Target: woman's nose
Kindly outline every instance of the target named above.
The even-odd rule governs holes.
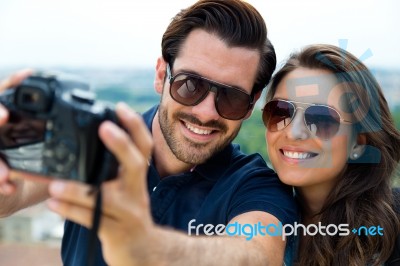
[[[295,140],[304,140],[310,137],[310,131],[308,130],[306,125],[304,121],[304,111],[301,109],[297,109],[291,122],[288,127],[285,128],[286,133],[288,137],[289,138]]]

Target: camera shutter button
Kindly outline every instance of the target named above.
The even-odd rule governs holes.
[[[95,96],[96,97],[94,93],[90,91],[86,91],[81,89],[73,89],[71,93],[72,96],[74,100],[84,103],[93,104],[95,100]]]

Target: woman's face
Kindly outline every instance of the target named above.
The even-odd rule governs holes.
[[[315,136],[315,125],[307,126],[304,121],[304,113],[309,103],[327,105],[338,111],[342,119],[351,121],[351,114],[347,112],[345,89],[339,84],[331,72],[319,69],[298,68],[286,75],[278,85],[273,98],[299,102],[293,104],[297,107],[294,117],[286,127],[274,132],[270,130],[266,131],[267,148],[271,162],[282,182],[301,188],[312,187],[320,189],[330,190],[334,184],[340,172],[344,169],[352,148],[357,143],[350,123],[341,122],[337,132],[333,137],[325,140]]]

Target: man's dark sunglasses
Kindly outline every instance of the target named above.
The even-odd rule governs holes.
[[[240,89],[213,81],[195,74],[181,72],[172,77],[171,69],[168,63],[167,65],[167,75],[170,85],[170,96],[177,102],[186,106],[194,106],[200,103],[206,98],[210,91],[212,91],[216,94],[215,99],[215,106],[216,110],[221,117],[231,120],[239,120],[245,117],[254,104],[254,99],[253,95],[250,95]]]
[[[263,113],[262,116],[264,124],[269,131],[274,132],[282,130],[288,126],[295,116],[297,109],[304,109],[304,123],[312,135],[324,140],[327,140],[333,137],[339,130],[340,123],[351,123],[353,122],[342,119],[338,111],[331,107],[326,105],[299,102],[276,99],[268,102],[263,109]],[[300,107],[295,105],[306,105],[306,107]]]

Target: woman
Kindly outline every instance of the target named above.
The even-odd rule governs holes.
[[[383,265],[393,250],[395,237],[399,232],[399,220],[394,210],[394,201],[391,188],[391,180],[400,159],[400,134],[395,127],[386,101],[378,84],[366,67],[351,54],[337,47],[329,45],[312,45],[291,56],[285,65],[274,77],[267,95],[267,103],[263,110],[263,121],[267,128],[266,135],[269,157],[274,168],[284,183],[294,186],[302,214],[301,223],[307,225],[320,223],[326,226],[330,224],[348,224],[349,230],[347,236],[317,234],[313,236],[300,236],[295,262],[301,265]],[[353,233],[351,229],[363,226],[370,227],[379,225],[383,230],[383,235],[366,235],[365,231]]]

